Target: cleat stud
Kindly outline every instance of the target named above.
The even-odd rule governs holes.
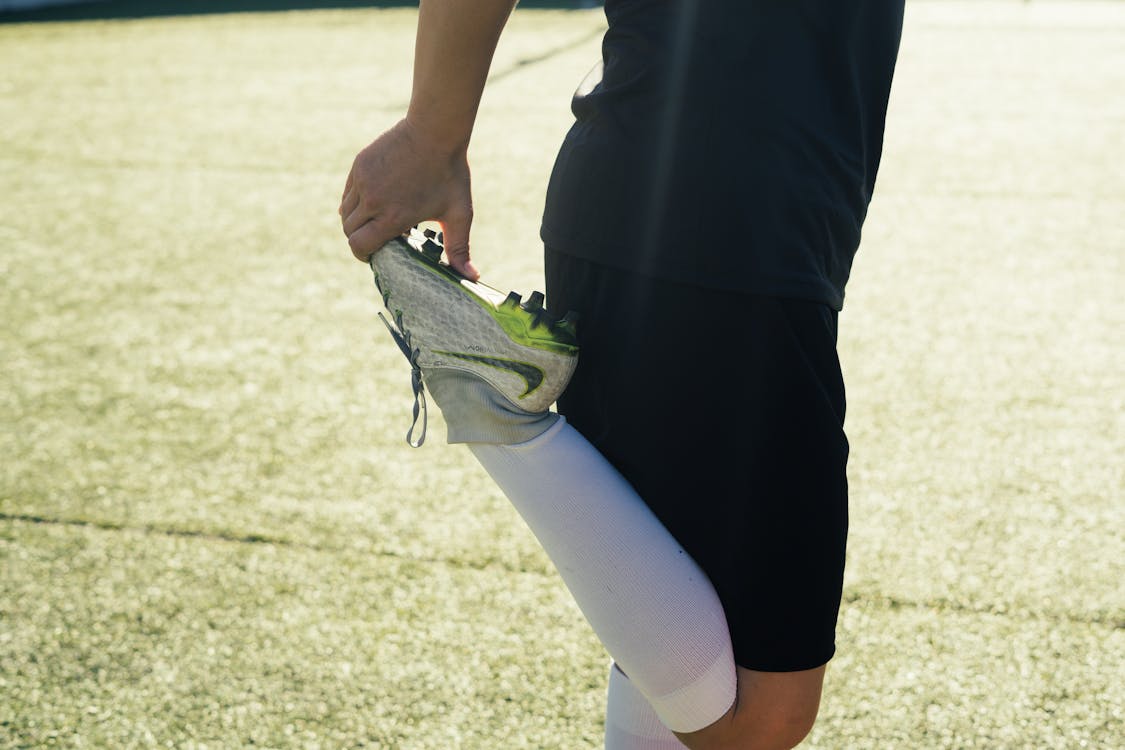
[[[563,318],[552,325],[552,331],[561,334],[566,335],[572,338],[576,338],[577,334],[577,327],[576,325],[579,315],[571,310]]]
[[[523,306],[525,310],[530,312],[542,310],[545,297],[543,293],[534,290],[527,301]]]
[[[432,229],[427,228],[423,231],[423,235],[428,239],[434,239],[438,234]]]
[[[558,333],[571,336],[575,336],[577,332],[573,323],[568,321],[561,321],[553,325],[552,330]]]
[[[520,306],[521,300],[521,296],[514,291],[510,291],[505,300],[501,303],[501,307],[513,307]]]
[[[437,241],[442,244],[444,244],[444,233],[439,231],[437,234]]]
[[[429,238],[421,245],[421,250],[426,257],[432,261],[437,261],[440,259],[442,251],[442,247]]]

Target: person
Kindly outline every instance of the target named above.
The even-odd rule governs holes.
[[[606,0],[602,59],[572,98],[574,124],[563,141],[547,189],[542,227],[547,308],[581,315],[574,342],[569,327],[542,313],[539,300],[503,301],[484,285],[470,255],[471,183],[467,149],[495,46],[515,4],[510,0],[421,0],[412,93],[406,115],[355,157],[340,204],[342,227],[354,256],[371,264],[396,325],[389,326],[422,382],[444,412],[451,442],[464,442],[528,522],[613,660],[607,685],[606,750],[788,748],[800,743],[816,720],[827,663],[834,656],[848,525],[844,384],[836,349],[838,315],[878,172],[889,95],[902,32],[904,0]],[[438,221],[444,236],[402,236],[411,226]]]

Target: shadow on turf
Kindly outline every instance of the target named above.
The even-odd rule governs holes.
[[[417,7],[417,0],[329,0],[325,2],[289,0],[93,0],[30,10],[0,11],[0,24],[11,23],[125,19],[169,16],[253,12],[374,7]],[[601,5],[598,0],[521,0],[519,8],[583,9]]]

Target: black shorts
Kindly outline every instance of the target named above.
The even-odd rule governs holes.
[[[840,604],[848,520],[846,465],[849,446],[843,430],[845,395],[836,348],[836,311],[820,303],[712,290],[633,274],[547,249],[545,258],[547,303],[553,313],[577,310],[580,350],[578,369],[557,408],[617,468],[711,579],[725,608],[738,665],[760,671],[795,671],[824,665],[835,652],[835,627]]]

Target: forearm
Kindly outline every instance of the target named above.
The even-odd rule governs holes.
[[[339,210],[343,229],[355,257],[365,262],[390,240],[418,222],[434,220],[440,223],[445,235],[445,253],[451,265],[470,280],[480,278],[469,258],[469,236],[473,215],[467,148],[496,44],[517,0],[420,0],[412,94],[406,117],[383,133],[357,155],[347,178]]]
[[[467,148],[480,100],[498,39],[517,0],[421,0],[415,51],[413,89],[407,117],[411,125],[431,138],[456,150]]]

